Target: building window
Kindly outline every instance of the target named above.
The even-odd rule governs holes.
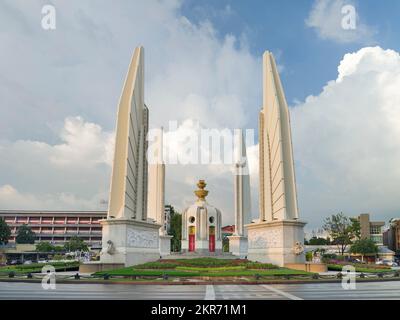
[[[210,224],[211,223],[214,223],[215,220],[214,217],[211,216],[209,219]]]
[[[382,235],[371,235],[370,239],[375,243],[377,244],[381,244],[383,243],[383,239]]]
[[[194,223],[195,221],[195,217],[193,216],[192,215],[189,219],[189,220],[190,223]]]
[[[381,226],[376,226],[372,225],[371,227],[370,225],[370,234],[373,235],[378,235],[382,233],[381,230]]]

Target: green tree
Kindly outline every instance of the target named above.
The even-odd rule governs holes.
[[[66,242],[64,246],[65,250],[70,252],[77,251],[88,251],[88,247],[86,243],[82,239],[77,236],[73,236],[68,242]]]
[[[25,224],[24,224],[18,228],[16,239],[16,243],[19,244],[34,244],[36,236],[35,234],[29,226]]]
[[[347,217],[342,213],[335,214],[329,217],[324,220],[323,230],[328,231],[332,238],[332,243],[338,246],[341,255],[343,255],[347,247],[355,240],[360,239],[360,225],[357,219]]]
[[[0,245],[4,245],[8,243],[8,239],[10,238],[11,234],[11,229],[2,217],[0,217]]]
[[[52,252],[54,247],[53,245],[46,241],[42,241],[36,244],[36,251],[39,252]]]
[[[314,237],[312,238],[308,241],[309,246],[310,245],[328,245],[329,243],[329,241],[327,239]]]
[[[229,252],[229,239],[228,237],[224,237],[222,240],[223,252]]]
[[[378,252],[378,247],[371,239],[363,238],[365,239],[360,239],[355,241],[351,246],[349,251],[354,254],[358,254],[362,256],[362,261],[364,261],[364,256],[367,255],[376,255]]]
[[[171,240],[171,251],[175,252],[179,252],[181,249],[181,243],[182,223],[182,215],[177,212],[173,210],[171,212],[170,225],[169,234],[173,236]]]
[[[46,241],[42,241],[36,244],[36,251],[39,252],[52,252],[56,250],[54,245]]]

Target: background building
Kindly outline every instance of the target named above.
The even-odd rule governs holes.
[[[361,239],[371,239],[375,244],[379,245],[383,245],[383,227],[385,224],[385,222],[377,221],[370,221],[370,215],[367,213],[362,213],[364,214],[360,214],[357,218],[360,223],[360,235]]]
[[[400,248],[400,220],[399,218],[395,218],[390,220],[388,229],[384,231],[383,235],[383,239],[384,243],[389,249],[394,251],[395,252],[399,252]]]
[[[0,215],[10,227],[12,232],[9,242],[13,243],[18,232],[18,228],[24,224],[28,225],[37,236],[36,242],[43,241],[47,241],[57,245],[61,245],[70,240],[71,237],[77,236],[82,239],[90,246],[101,246],[102,236],[102,227],[99,221],[106,218],[107,211],[42,211],[20,210],[0,210]]]

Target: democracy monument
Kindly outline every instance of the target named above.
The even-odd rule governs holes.
[[[165,166],[163,162],[163,129],[158,130],[156,147],[149,163],[147,157],[148,145],[147,136],[151,112],[144,102],[144,49],[138,46],[134,51],[129,67],[118,106],[115,147],[111,178],[109,205],[107,218],[101,221],[102,227],[102,250],[99,262],[89,262],[84,265],[85,271],[97,271],[129,266],[168,257],[170,253],[170,238],[164,228]],[[235,136],[234,187],[234,204],[235,234],[229,237],[230,252],[235,257],[275,264],[279,266],[305,263],[303,244],[305,222],[299,220],[292,146],[289,111],[275,62],[271,53],[266,51],[263,56],[263,102],[259,117],[259,218],[253,222],[251,217],[250,180],[243,132]],[[194,204],[185,209],[182,215],[182,255],[222,255],[221,211],[209,204],[206,200],[207,193],[205,180],[200,180],[197,185],[199,189],[194,192],[197,198]]]

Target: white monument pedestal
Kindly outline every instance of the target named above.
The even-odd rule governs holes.
[[[159,231],[160,225],[158,224],[135,220],[119,219],[106,219],[100,221],[103,227],[102,236],[102,249],[100,263],[109,264],[122,264],[126,266],[130,266],[160,259],[159,240],[160,242]]]
[[[248,232],[248,260],[257,261],[265,263],[271,263],[282,267],[286,264],[291,263],[305,263],[304,246],[304,232],[303,228],[306,223],[298,220],[281,220],[283,221],[278,221],[254,223],[246,225]]]
[[[233,255],[237,256],[242,259],[247,258],[248,254],[248,238],[243,236],[238,236],[234,235],[232,236],[228,236],[229,242],[229,250]]]
[[[166,235],[160,235],[159,238],[159,248],[160,256],[163,257],[171,254],[171,240],[173,237],[174,236]]]

